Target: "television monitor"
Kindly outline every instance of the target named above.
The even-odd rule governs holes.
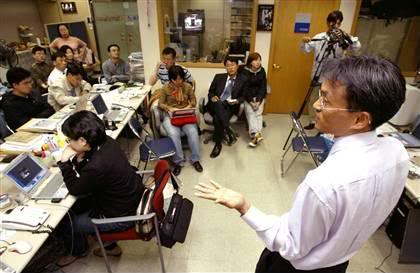
[[[179,20],[181,20],[180,24],[182,27],[183,32],[187,34],[199,33],[203,33],[205,29],[205,19],[204,10],[192,10],[185,13],[181,13],[179,17]]]

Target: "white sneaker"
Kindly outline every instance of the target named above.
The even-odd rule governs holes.
[[[257,147],[258,142],[256,137],[255,137],[253,138],[252,138],[250,142],[249,141],[248,145],[253,148]]]
[[[261,133],[259,132],[257,133],[256,133],[255,137],[257,141],[257,143],[259,143],[265,138],[263,138]]]

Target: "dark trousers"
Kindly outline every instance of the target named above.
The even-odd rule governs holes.
[[[229,122],[231,118],[234,114],[238,112],[239,106],[237,105],[230,105],[225,101],[220,101],[220,100],[216,102],[209,101],[206,107],[208,111],[213,117],[214,131],[213,139],[215,143],[221,143],[223,139],[224,135],[226,131],[229,127]]]
[[[262,253],[256,267],[255,273],[260,273],[273,272],[290,273],[345,273],[349,262],[348,261],[331,267],[309,270],[301,270],[295,269],[291,263],[287,260],[282,257],[278,252],[271,252],[266,248]]]

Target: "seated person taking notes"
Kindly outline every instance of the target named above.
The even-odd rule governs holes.
[[[57,111],[58,111],[65,106],[71,104],[78,102],[80,100],[87,100],[88,95],[91,88],[91,85],[82,79],[81,71],[78,66],[72,64],[68,64],[65,77],[64,75],[52,84],[49,88],[48,99],[48,103]]]
[[[206,106],[209,112],[213,116],[214,130],[213,138],[215,145],[209,157],[215,158],[220,154],[222,147],[222,141],[226,133],[228,137],[228,144],[230,145],[236,142],[236,137],[230,128],[229,123],[232,116],[239,111],[240,103],[244,102],[243,93],[243,89],[245,82],[245,78],[242,74],[238,74],[238,60],[233,57],[227,56],[224,61],[224,63],[227,73],[219,74],[215,75],[210,87],[208,95],[209,100]]]
[[[80,111],[69,117],[62,126],[62,130],[68,141],[68,145],[61,154],[53,154],[57,161],[69,193],[75,196],[86,197],[77,201],[82,201],[87,199],[92,201],[89,206],[85,206],[79,211],[73,213],[71,223],[64,221],[62,225],[65,241],[70,250],[73,245],[73,251],[70,255],[81,256],[89,249],[85,235],[95,233],[91,218],[107,218],[135,215],[144,188],[140,176],[136,174],[136,169],[130,165],[124,153],[120,148],[118,143],[110,137],[106,136],[103,122],[93,113],[89,111]],[[132,226],[133,222],[118,223],[98,225],[99,230],[105,232],[125,230]],[[121,250],[115,242],[105,247],[108,255],[121,256]],[[100,249],[94,250],[94,254],[100,256]],[[74,234],[72,237],[72,229]]]
[[[159,100],[159,108],[167,113],[164,118],[163,125],[169,136],[172,140],[176,149],[176,153],[174,156],[175,167],[173,171],[174,175],[179,175],[181,171],[182,165],[185,160],[181,142],[181,132],[184,132],[188,139],[188,143],[192,154],[191,155],[190,159],[196,171],[200,172],[204,171],[199,161],[200,159],[200,149],[197,123],[189,124],[185,124],[181,126],[174,126],[171,122],[171,114],[178,109],[191,108],[196,107],[196,98],[191,86],[191,85],[184,82],[184,78],[185,74],[183,68],[177,65],[169,67],[169,75],[170,83],[166,84],[161,90],[162,95]]]
[[[105,61],[102,65],[102,69],[106,80],[108,84],[116,82],[129,82],[129,73],[130,69],[128,64],[120,58],[120,47],[116,44],[110,44],[107,49],[109,55],[109,59]]]
[[[7,124],[14,131],[32,118],[47,118],[55,112],[54,109],[45,102],[40,101],[39,99],[32,96],[32,79],[29,71],[19,67],[15,67],[8,70],[6,76],[7,80],[12,87],[12,91],[4,94],[0,102],[0,106],[4,111]]]

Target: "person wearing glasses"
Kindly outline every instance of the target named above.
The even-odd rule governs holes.
[[[70,253],[73,257],[87,255],[88,247],[86,235],[95,233],[91,218],[108,218],[135,215],[144,189],[140,176],[136,174],[136,169],[131,166],[127,158],[117,142],[106,135],[103,122],[92,112],[84,110],[71,115],[62,125],[62,132],[67,138],[68,144],[63,151],[52,153],[62,174],[65,183],[70,194],[79,197],[80,202],[73,206],[72,221],[65,220],[60,227],[61,232]],[[126,222],[98,225],[100,232],[123,231],[133,226],[134,222]],[[114,242],[104,246],[108,256],[120,256],[122,252],[119,246]],[[98,248],[93,251],[94,255],[101,256],[102,252]],[[73,209],[75,206],[79,210]]]
[[[55,112],[53,108],[46,102],[41,101],[40,98],[33,96],[32,91],[32,87],[33,81],[31,77],[31,73],[26,69],[19,67],[13,67],[8,70],[6,74],[7,81],[12,87],[12,91],[3,95],[0,101],[0,108],[3,109],[5,116],[7,125],[13,130],[15,130],[24,124],[32,118],[47,118]]]
[[[407,177],[409,157],[403,145],[397,140],[391,137],[377,137],[375,129],[393,117],[400,108],[405,99],[405,80],[397,66],[388,60],[375,57],[364,56],[330,60],[326,63],[323,70],[323,81],[319,98],[313,105],[316,112],[315,125],[319,131],[335,135],[335,142],[326,160],[317,168],[309,172],[297,189],[290,210],[281,216],[267,215],[256,208],[241,194],[224,187],[214,182],[210,184],[202,183],[196,186],[198,197],[213,200],[226,207],[235,209],[241,214],[241,218],[257,233],[266,246],[256,267],[256,272],[332,272],[337,273],[346,272],[349,260],[363,245],[382,224],[396,205],[403,191]]]

